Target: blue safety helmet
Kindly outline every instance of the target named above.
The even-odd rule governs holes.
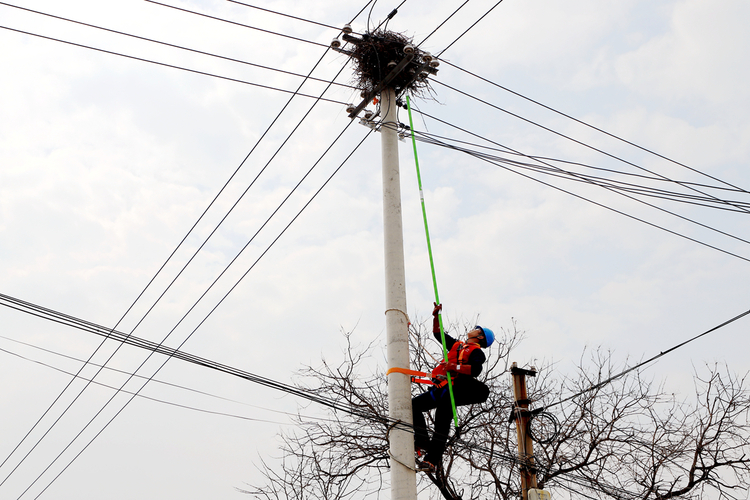
[[[485,343],[484,348],[488,347],[493,343],[495,339],[495,335],[493,331],[491,329],[483,327],[476,325],[475,328],[481,330],[483,334],[485,339]]]

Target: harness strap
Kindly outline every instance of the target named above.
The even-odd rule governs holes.
[[[386,375],[393,373],[400,373],[408,375],[421,376],[426,376],[428,373],[403,368],[393,367],[387,370]]]
[[[393,373],[400,373],[412,376],[411,377],[411,381],[415,383],[419,383],[426,384],[435,385],[433,381],[429,379],[417,378],[415,377],[423,377],[428,375],[427,373],[419,371],[401,368],[393,367],[387,370],[386,375]]]

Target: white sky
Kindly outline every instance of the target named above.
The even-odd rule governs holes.
[[[0,292],[108,326],[115,325],[288,100],[286,94],[124,58],[1,29],[0,47]],[[475,318],[498,331],[515,319],[527,338],[513,358],[521,364],[555,363],[556,376],[569,374],[585,348],[604,347],[622,364],[651,356],[747,310],[750,262],[710,249],[461,154],[422,144],[418,145],[441,297],[449,320]],[[443,55],[452,63],[700,171],[747,189],[750,185],[749,3],[745,1],[506,0]],[[184,347],[185,351],[289,383],[298,368],[341,356],[341,330],[353,330],[359,343],[384,338],[380,138],[372,136]],[[277,431],[290,428],[284,411],[295,411],[297,399],[174,360],[156,378],[238,401],[234,403],[152,383],[143,394],[187,405],[269,421],[258,422],[196,412],[145,400],[135,400],[44,494],[43,498],[111,499],[244,498],[233,489],[257,478],[252,463],[278,456]],[[320,102],[176,284],[134,334],[159,342],[234,256],[349,121],[341,105]],[[23,0],[24,7],[162,41],[306,74],[325,51],[322,47],[260,33],[142,1]],[[144,42],[0,5],[0,25],[147,59],[292,90],[300,79]],[[523,152],[629,171],[636,170],[435,84],[437,101],[416,102],[424,112]],[[438,80],[670,178],[711,184],[715,181],[592,131],[442,64]],[[69,381],[71,377],[0,351],[2,426],[0,460],[4,459]],[[118,328],[129,332],[307,111],[313,100],[296,98],[158,280]],[[368,131],[356,122],[166,345],[177,346],[269,244]],[[746,318],[671,354],[646,370],[646,374],[689,398],[693,370],[717,361],[742,374],[749,370]],[[433,298],[410,144],[403,143],[401,157],[409,314],[415,319],[429,314]],[[18,498],[111,394],[91,387],[1,488],[3,498]],[[0,307],[0,335],[74,357],[87,359],[101,339]],[[600,189],[541,178],[600,203],[750,259],[748,245]],[[328,44],[337,31],[215,0],[168,1],[204,13]],[[459,2],[408,0],[388,27],[421,40],[458,6]],[[254,4],[339,26],[350,20],[365,3],[256,0]],[[750,236],[749,220],[741,214],[655,200],[658,205],[741,238]],[[492,0],[473,0],[421,47],[437,54],[496,2]],[[80,364],[0,338],[0,348],[74,372]],[[346,61],[343,56],[329,52],[314,75],[331,79]],[[111,365],[130,371],[142,361],[144,353],[125,347]],[[66,453],[22,498],[34,498],[72,456]],[[444,125],[427,120],[428,132],[478,142]],[[360,93],[338,87],[325,96],[353,103]],[[397,4],[378,1],[371,19],[381,21]],[[25,444],[0,471],[3,480],[29,448]],[[367,11],[354,22],[355,31],[364,31]],[[306,83],[304,93],[320,93],[322,84]],[[337,80],[347,84],[352,73],[348,65]],[[120,383],[125,379],[108,374],[105,383]]]

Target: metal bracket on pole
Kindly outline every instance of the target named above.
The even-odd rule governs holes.
[[[335,51],[346,55],[350,57],[353,56],[353,52],[351,51],[346,50],[339,47],[333,47],[332,45],[331,49]]]
[[[365,108],[370,101],[397,76],[401,73],[412,60],[414,58],[414,54],[407,54],[402,61],[398,63],[374,89],[365,96],[363,100],[348,116],[352,119],[356,117],[361,110]]]

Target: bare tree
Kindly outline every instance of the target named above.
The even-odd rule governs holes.
[[[730,499],[747,498],[750,475],[750,401],[745,378],[732,375],[726,367],[705,367],[706,376],[695,376],[695,400],[681,399],[634,372],[609,380],[619,373],[609,352],[595,351],[579,361],[576,375],[559,380],[550,366],[541,368],[537,377],[530,379],[529,394],[535,408],[547,407],[530,424],[540,443],[535,444],[535,466],[540,487],[553,490],[555,497],[631,499],[705,498]],[[272,466],[263,460],[258,467],[265,478],[264,483],[240,490],[263,500],[377,498],[387,483],[389,466],[386,379],[381,363],[367,363],[377,350],[373,345],[354,347],[347,332],[343,360],[334,365],[325,360],[320,368],[308,367],[302,371],[299,386],[351,408],[354,414],[331,410],[326,418],[314,420],[297,415],[295,430],[280,435],[282,459]],[[486,498],[503,499],[520,498],[520,480],[515,427],[508,421],[513,405],[511,380],[508,374],[510,355],[523,337],[514,324],[502,330],[491,350],[481,378],[492,390],[486,403],[459,408],[459,424],[450,437],[441,469],[435,474],[419,474],[419,489],[430,498],[440,497],[450,500]],[[415,369],[428,372],[442,353],[423,322],[411,327]],[[415,384],[414,395],[423,390]]]

